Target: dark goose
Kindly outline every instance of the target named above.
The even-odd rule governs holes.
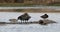
[[[48,18],[48,16],[49,15],[45,14],[40,17],[44,19]]]
[[[17,18],[19,19],[17,20],[25,21],[27,21],[32,17],[27,14],[29,13],[25,13]]]

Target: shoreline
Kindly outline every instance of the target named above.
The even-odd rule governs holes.
[[[60,13],[60,12],[9,12],[9,13]],[[8,10],[7,12],[5,13],[8,13]],[[0,10],[0,12],[1,12],[1,11]]]

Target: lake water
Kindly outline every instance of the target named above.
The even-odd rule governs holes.
[[[60,32],[60,13],[47,13],[49,16],[49,18],[47,19],[53,20],[59,23],[50,24],[46,25],[34,24],[25,25],[23,24],[12,24],[0,25],[0,32]],[[18,19],[16,18],[24,13],[16,12],[0,12],[0,22],[10,22],[9,19]],[[27,13],[32,17],[29,21],[39,21],[41,19],[43,19],[39,17],[44,14],[46,13]]]

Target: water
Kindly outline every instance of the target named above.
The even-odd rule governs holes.
[[[27,7],[0,7],[0,9],[49,9],[56,10],[60,10],[60,6],[34,6],[30,7],[26,6]]]
[[[60,13],[47,13],[49,16],[49,18],[47,19],[53,20],[57,22],[59,23],[57,23],[46,25],[34,24],[23,25],[25,24],[20,25],[22,24],[12,24],[0,25],[0,31],[3,32],[60,32]],[[6,22],[10,22],[9,19],[17,19],[17,17],[23,14],[23,13],[18,12],[20,13],[16,12],[0,12],[0,21],[3,22],[1,21]],[[41,19],[40,16],[46,13],[27,13],[32,17],[29,21],[37,21]]]

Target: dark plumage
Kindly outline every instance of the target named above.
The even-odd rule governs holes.
[[[49,15],[45,14],[40,17],[44,19],[48,18],[48,16]]]
[[[26,13],[18,17],[18,20],[24,21],[28,21],[31,17]]]

